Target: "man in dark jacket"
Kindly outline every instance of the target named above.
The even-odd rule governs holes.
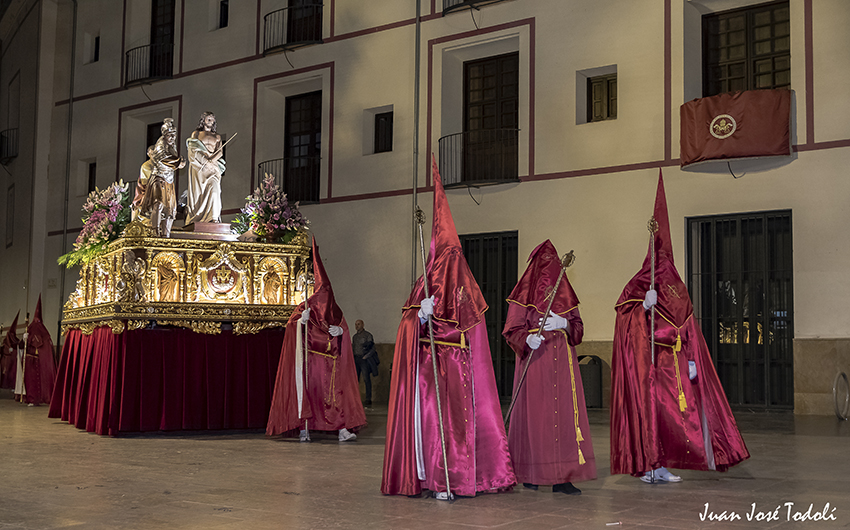
[[[371,375],[377,375],[378,356],[374,346],[374,340],[372,334],[365,330],[363,321],[358,319],[355,323],[356,332],[352,338],[352,344],[355,361],[358,381],[362,372],[364,378],[366,391],[364,405],[371,406],[372,384],[371,379]]]

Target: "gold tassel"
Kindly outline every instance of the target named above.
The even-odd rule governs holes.
[[[579,446],[578,453],[579,459],[579,463],[580,465],[584,465],[586,462],[586,461],[580,448]]]
[[[461,331],[460,344],[461,349],[465,349],[466,347],[465,334],[462,332]]]
[[[686,400],[683,391],[680,390],[679,396],[678,398],[680,411],[682,412],[686,410],[687,406]]]
[[[682,336],[678,335],[677,336],[676,342],[674,348],[674,353],[678,353],[682,350],[682,346],[681,337]]]
[[[584,441],[580,427],[577,426],[576,430],[577,436],[576,440],[579,442]]]

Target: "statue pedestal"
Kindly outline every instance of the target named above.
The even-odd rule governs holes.
[[[63,333],[69,329],[81,329],[88,336],[96,327],[109,326],[117,334],[147,326],[150,322],[187,328],[199,333],[220,334],[224,324],[236,334],[255,333],[262,329],[284,326],[293,310],[304,298],[297,282],[303,281],[309,249],[305,235],[301,234],[289,245],[215,240],[210,237],[186,237],[191,234],[221,236],[228,234],[201,232],[174,232],[170,238],[151,237],[150,228],[131,222],[121,238],[110,243],[105,253],[82,266],[76,290],[65,304],[62,323]],[[204,223],[218,230],[229,229],[229,224]]]
[[[197,222],[199,223],[191,223],[183,227],[178,231],[172,231],[172,237],[186,239],[196,239],[226,241],[237,241],[238,235],[231,232],[230,223]]]

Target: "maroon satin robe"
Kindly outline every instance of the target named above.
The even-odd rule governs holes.
[[[596,467],[585,403],[583,387],[575,348],[582,340],[583,324],[577,307],[561,315],[569,321],[569,330],[543,331],[543,344],[533,353],[524,382],[517,393],[516,389],[531,350],[525,341],[531,331],[536,332],[542,313],[532,306],[525,307],[512,301],[509,307],[503,335],[517,355],[514,385],[516,400],[510,420],[508,439],[512,463],[519,482],[549,485],[596,479]]]
[[[311,310],[306,341],[309,354],[306,358],[307,377],[304,381],[304,396],[300,417],[295,379],[296,361],[296,334],[304,307],[303,303],[297,307],[287,324],[266,431],[267,435],[297,435],[299,430],[303,429],[306,421],[310,431],[334,431],[344,428],[356,431],[367,423],[360,397],[349,331],[344,318],[339,322],[327,322],[317,318],[322,312]],[[343,328],[344,333],[337,337],[331,337],[327,330],[331,323]]]
[[[22,397],[22,401],[29,404],[49,404],[53,391],[55,380],[54,350],[52,340],[48,331],[42,322],[41,313],[41,298],[39,298],[33,320],[27,328],[28,335],[23,369],[24,373],[24,382],[26,395]]]

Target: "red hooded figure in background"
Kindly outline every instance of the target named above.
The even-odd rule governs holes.
[[[612,389],[610,409],[611,473],[639,476],[646,482],[662,481],[677,482],[682,479],[666,470],[666,466],[682,469],[723,471],[750,457],[726,399],[701,330],[693,315],[693,307],[687,290],[674,265],[663,179],[659,174],[654,214],[657,230],[641,270],[629,281],[618,300],[612,362]],[[652,250],[655,249],[655,290],[651,289]],[[650,317],[654,305],[655,336],[651,337]],[[651,340],[655,342],[655,356],[653,364]]]
[[[0,388],[9,389],[14,389],[15,385],[17,370],[17,362],[18,348],[21,341],[16,334],[17,323],[21,311],[19,311],[3,339],[2,348],[0,351]]]
[[[430,297],[426,297],[423,276],[418,278],[404,307],[395,346],[381,492],[385,494],[416,495],[426,488],[447,498],[446,469],[443,458],[440,427],[442,419],[451,493],[466,496],[512,488],[516,481],[510,460],[492,363],[484,315],[487,305],[464,257],[434,159],[431,170],[434,178],[434,199],[431,244],[426,269]],[[427,318],[432,317],[442,415],[438,415],[433,364]]]
[[[310,441],[309,431],[339,431],[339,442],[356,440],[354,432],[366,424],[365,414],[360,398],[349,329],[341,310],[337,304],[314,237],[313,242],[313,272],[315,281],[313,294],[296,308],[287,323],[267,427],[267,435],[292,435],[299,429],[301,442]]]
[[[26,353],[23,365],[23,377],[24,391],[20,401],[30,404],[38,405],[43,403],[49,404],[53,390],[55,379],[54,348],[50,335],[42,321],[41,298],[40,295],[33,319],[29,325],[25,336],[26,348]]]

